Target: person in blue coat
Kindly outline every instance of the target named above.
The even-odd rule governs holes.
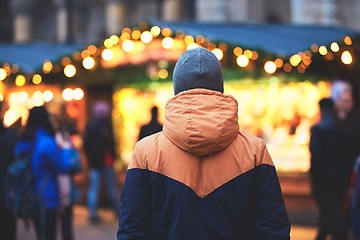
[[[15,147],[15,154],[31,154],[31,166],[34,179],[33,186],[33,190],[37,199],[36,210],[33,219],[38,240],[54,240],[56,237],[56,226],[57,212],[60,205],[59,187],[57,178],[58,174],[70,172],[70,163],[69,150],[70,146],[62,146],[62,150],[57,146],[54,136],[55,133],[50,120],[48,112],[44,105],[39,107],[33,107],[30,111],[28,119],[23,133],[20,140]]]

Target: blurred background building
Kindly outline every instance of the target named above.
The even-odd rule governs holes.
[[[140,19],[156,18],[168,21],[191,20],[202,22],[244,22],[298,24],[308,24],[331,25],[360,31],[360,0],[253,0],[131,0],[36,0],[2,0],[0,4],[0,41],[21,43],[33,41],[45,41],[62,43],[69,42],[79,42],[92,43],[112,34],[117,34],[123,27],[137,24]]]

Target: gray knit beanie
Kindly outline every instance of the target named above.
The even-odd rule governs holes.
[[[217,91],[222,93],[224,92],[222,72],[221,65],[219,61],[215,55],[210,51],[204,48],[194,48],[196,49],[189,50],[182,54],[182,55],[178,60],[175,66],[173,74],[174,90],[175,95],[183,91],[198,88],[202,88]]]

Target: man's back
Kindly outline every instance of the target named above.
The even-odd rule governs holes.
[[[122,191],[118,239],[131,239],[135,237],[149,239],[275,239],[288,239],[290,226],[287,218],[286,211],[274,166],[264,144],[260,139],[239,131],[237,120],[237,103],[232,97],[205,90],[191,90],[172,99],[167,105],[167,115],[162,132],[143,139],[135,147],[134,154],[129,166],[125,185]],[[181,102],[192,103],[191,106]]]

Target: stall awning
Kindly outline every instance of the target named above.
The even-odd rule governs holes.
[[[28,73],[35,72],[36,70],[40,70],[45,60],[58,61],[62,57],[71,55],[73,52],[81,50],[82,47],[85,47],[81,44],[57,44],[41,42],[33,42],[35,43],[22,44],[0,43],[0,63],[17,64],[19,67],[21,72]]]
[[[327,26],[276,24],[238,23],[209,23],[187,22],[167,22],[156,20],[150,20],[151,25],[156,25],[162,28],[167,27],[174,31],[181,30],[186,34],[194,36],[201,35],[209,39],[213,42],[222,42],[246,47],[254,49],[262,49],[268,52],[286,57],[311,48],[311,44],[323,45],[327,45],[334,41],[340,41],[346,36],[353,36],[357,33],[353,31],[337,27]]]

